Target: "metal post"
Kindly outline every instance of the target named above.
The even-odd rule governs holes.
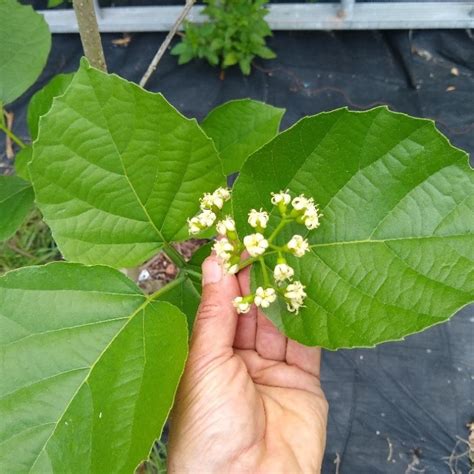
[[[353,12],[355,1],[356,0],[341,0],[341,3],[340,8],[338,12],[338,15],[340,18],[347,19],[351,18]]]

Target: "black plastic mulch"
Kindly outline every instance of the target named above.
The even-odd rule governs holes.
[[[224,80],[219,79],[219,71],[199,62],[178,67],[175,58],[167,55],[147,87],[162,93],[186,115],[202,119],[211,108],[232,98],[251,97],[288,109],[283,122],[284,129],[303,116],[347,105],[354,109],[365,109],[380,104],[387,104],[394,110],[433,119],[454,144],[472,153],[474,147],[474,41],[466,31],[392,32],[277,32],[269,44],[278,53],[278,60],[257,62],[252,76],[244,77],[236,70],[227,71]],[[448,323],[410,337],[405,342],[389,343],[372,350],[326,352],[323,359],[322,382],[330,403],[330,423],[323,473],[357,474],[394,473],[468,473],[469,464],[467,455],[454,458],[467,450],[467,445],[457,438],[468,439],[467,425],[473,414],[474,378],[474,312],[472,307],[463,310]],[[111,41],[122,35],[103,35],[109,70],[134,81],[139,80],[164,36],[164,34],[134,34],[128,47],[114,46]],[[80,39],[74,35],[56,35],[47,68],[34,90],[42,86],[57,73],[75,70],[81,55]],[[25,114],[31,91],[9,108],[15,112],[15,132],[26,137]],[[5,148],[0,138],[0,151]]]

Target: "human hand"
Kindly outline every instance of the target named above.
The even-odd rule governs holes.
[[[172,415],[168,454],[168,467],[170,473],[269,473],[309,473],[320,472],[325,443],[328,406],[320,385],[319,375],[320,361],[320,349],[306,347],[286,338],[267,318],[253,307],[249,313],[237,315],[232,303],[233,298],[249,293],[249,267],[237,275],[224,275],[216,258],[211,256],[203,264],[203,294],[193,333],[188,361],[178,392]]]

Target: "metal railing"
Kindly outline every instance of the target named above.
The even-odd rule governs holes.
[[[399,29],[474,28],[474,1],[434,2],[359,3],[352,0],[341,0],[341,3],[307,4],[302,3],[288,4],[268,4],[269,13],[266,18],[272,30],[346,30]],[[153,6],[100,8],[96,2],[98,24],[101,32],[123,32],[168,31],[172,26],[182,10],[182,6]],[[69,33],[78,31],[74,10],[41,10],[53,33]],[[187,19],[194,22],[201,22],[206,18],[201,14],[203,6],[194,6]]]

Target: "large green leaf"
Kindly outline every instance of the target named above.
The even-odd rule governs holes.
[[[225,183],[221,162],[212,142],[202,131],[195,120],[186,119],[166,101],[161,94],[150,93],[135,85],[114,75],[107,75],[91,67],[83,60],[81,67],[64,95],[55,100],[49,112],[41,120],[39,136],[35,143],[30,171],[38,204],[63,254],[68,259],[85,263],[105,263],[119,268],[137,265],[153,255],[168,242],[185,239],[188,235],[186,219],[199,211],[199,196]]]
[[[299,260],[291,259],[298,277],[307,287],[306,307],[297,315],[287,312],[283,303],[271,306],[266,313],[288,336],[308,345],[318,345],[331,349],[346,347],[371,346],[384,341],[397,340],[444,321],[474,299],[474,176],[465,153],[453,147],[436,129],[432,121],[412,118],[406,115],[394,113],[383,107],[364,112],[354,112],[342,109],[305,118],[249,158],[236,182],[234,194],[234,211],[240,232],[250,232],[245,216],[248,208],[270,208],[270,192],[288,188],[295,194],[304,193],[313,197],[320,204],[323,214],[321,227],[311,234],[312,253]],[[294,232],[304,233],[303,226],[296,226],[279,236],[282,244]],[[273,215],[270,227],[274,227],[276,219]]]
[[[64,94],[64,93],[71,82],[74,75],[71,73],[67,74],[60,74],[56,76],[44,87],[33,95],[28,106],[27,121],[32,141],[33,141],[37,138],[39,126],[39,121],[40,117],[48,112],[51,107],[54,98]]]
[[[146,298],[134,284],[117,270],[102,266],[89,267],[73,263],[59,262],[40,267],[29,267],[8,273],[0,279],[0,410],[0,471],[6,473],[26,472],[46,474],[51,472],[98,473],[131,473],[139,462],[147,456],[155,438],[159,436],[170,409],[187,354],[187,331],[185,317],[179,310],[168,303]]]
[[[21,224],[32,207],[34,198],[34,194],[30,183],[16,176],[0,176],[0,241],[5,240],[12,236]]]
[[[31,6],[23,6],[15,0],[0,0],[0,105],[10,103],[26,91],[36,80],[45,66],[51,45],[51,35],[43,16],[35,12]]]
[[[241,166],[248,157],[271,139],[278,133],[281,119],[286,109],[277,108],[251,99],[242,99],[228,102],[212,110],[202,123],[202,127],[208,136],[213,139],[221,156],[226,174],[230,174],[240,170]]]

